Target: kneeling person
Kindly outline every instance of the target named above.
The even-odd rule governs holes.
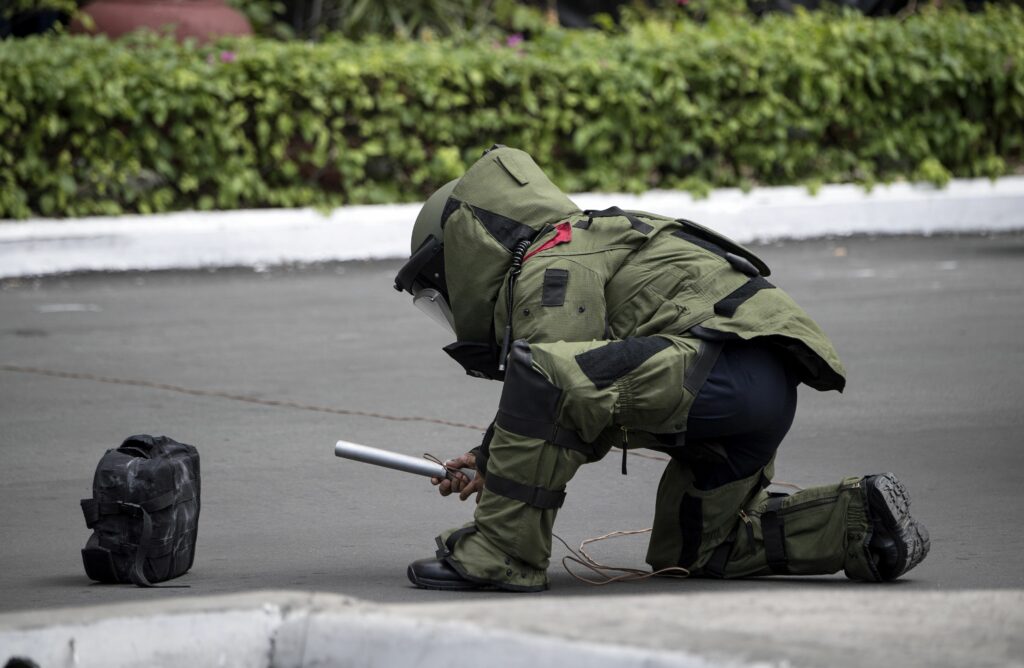
[[[442,494],[479,495],[473,522],[438,535],[438,557],[412,562],[408,572],[411,582],[425,588],[535,591],[546,589],[553,523],[567,484],[580,465],[603,458],[613,446],[657,449],[672,457],[660,481],[647,561],[653,568],[684,567],[697,577],[845,573],[853,580],[894,580],[925,558],[929,547],[928,531],[909,514],[907,490],[892,473],[852,477],[785,496],[768,494],[775,453],[794,419],[797,384],[841,392],[845,384],[845,371],[825,333],[789,296],[769,281],[770,269],[750,251],[694,222],[617,209],[582,211],[555,186],[525,152],[500,146],[490,150],[459,179],[439,189],[423,207],[414,226],[411,257],[396,276],[396,288],[413,294],[415,303],[454,331],[458,340],[444,349],[472,375],[505,382],[496,415],[481,445],[448,464],[478,471],[475,479],[436,480]]]

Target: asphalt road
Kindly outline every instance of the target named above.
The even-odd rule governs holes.
[[[449,338],[390,287],[398,263],[346,263],[305,268],[79,276],[0,283],[0,611],[236,592],[264,588],[331,591],[383,602],[437,601],[456,596],[410,588],[404,574],[407,562],[434,553],[433,535],[470,518],[471,504],[437,497],[427,480],[337,459],[332,446],[339,437],[410,454],[456,455],[475,445],[496,404],[501,385],[469,378],[439,350]],[[845,395],[802,389],[796,422],[779,455],[777,478],[806,486],[864,473],[895,470],[911,489],[914,511],[932,531],[932,555],[897,586],[905,591],[1024,587],[1024,535],[1017,527],[1024,469],[1024,343],[1024,236],[849,239],[768,245],[757,249],[773,268],[773,280],[792,294],[831,335],[851,375]],[[134,433],[165,434],[197,446],[202,456],[203,501],[196,561],[181,590],[90,585],[78,555],[88,536],[77,501],[90,494],[92,473],[102,452]],[[613,530],[649,527],[661,462],[632,456],[628,476],[620,476],[617,456],[583,468],[571,485],[555,531],[572,544]],[[862,588],[841,576],[756,579],[736,582],[663,580],[596,588],[573,581],[556,561],[567,552],[556,544],[551,589],[543,597],[739,590],[780,591]],[[591,551],[605,562],[642,566],[645,538],[634,536],[601,543]]]

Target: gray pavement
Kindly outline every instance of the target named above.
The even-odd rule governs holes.
[[[333,441],[342,438],[412,454],[456,455],[478,442],[478,430],[429,422],[429,418],[484,426],[492,416],[501,386],[467,377],[439,349],[449,338],[389,287],[397,262],[210,272],[92,275],[0,282],[0,612],[235,593],[267,588],[339,593],[378,603],[508,600],[500,594],[449,595],[412,589],[404,577],[407,562],[433,553],[433,535],[470,517],[471,505],[437,497],[426,480],[334,458]],[[845,475],[894,470],[910,487],[914,511],[932,531],[932,555],[891,590],[908,593],[1022,588],[1024,539],[1013,517],[1022,499],[1024,364],[1024,235],[986,237],[860,238],[769,245],[757,249],[774,269],[773,280],[792,294],[830,333],[851,374],[845,395],[802,389],[796,423],[779,454],[777,478],[805,486],[837,480]],[[85,578],[78,552],[88,536],[77,501],[90,493],[92,472],[102,452],[130,434],[165,434],[199,447],[203,468],[203,505],[195,567],[180,581],[190,589],[143,589],[94,585]],[[555,531],[572,544],[611,530],[649,527],[661,462],[632,456],[629,476],[620,476],[616,457],[584,468],[572,483]],[[574,581],[556,563],[565,550],[556,544],[551,590],[536,598],[745,592],[765,602],[780,594],[847,594],[864,588],[839,576],[727,582],[662,580],[595,588]],[[645,543],[640,535],[601,543],[592,552],[609,563],[642,565]]]

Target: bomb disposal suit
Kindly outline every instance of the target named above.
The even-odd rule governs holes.
[[[792,421],[798,382],[820,390],[843,390],[845,371],[823,330],[785,293],[768,280],[769,268],[750,251],[693,222],[620,209],[582,211],[556,187],[524,151],[496,145],[456,181],[437,191],[421,212],[413,237],[413,254],[396,279],[396,288],[413,293],[415,302],[452,326],[458,341],[444,349],[472,375],[505,382],[496,416],[475,455],[484,486],[471,524],[440,534],[437,558],[413,563],[408,575],[416,585],[445,589],[493,587],[520,592],[546,589],[553,523],[578,466],[601,459],[612,447],[656,449],[672,456],[659,485],[647,561],[653,569],[681,566],[704,577],[844,573],[859,580],[892,579],[919,562],[927,551],[927,532],[908,516],[905,490],[894,476],[853,477],[786,496],[768,494],[775,451]]]

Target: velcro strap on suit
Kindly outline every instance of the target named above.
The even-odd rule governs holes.
[[[435,540],[438,546],[436,553],[436,559],[445,559],[451,555],[456,545],[461,538],[467,535],[478,532],[478,528],[474,523],[453,531],[443,543],[439,535]]]
[[[724,578],[727,565],[738,536],[739,526],[743,526],[746,533],[747,542],[752,545],[755,541],[753,527],[746,515],[741,512],[741,522],[734,527],[724,542],[717,546],[702,569],[703,574],[716,578]],[[759,489],[764,489],[772,483],[763,468],[759,475]],[[771,501],[779,502],[770,506],[774,508],[781,506],[782,499],[787,495],[781,495],[777,497],[772,497]],[[764,521],[762,516],[762,528],[764,532]]]
[[[715,315],[727,318],[731,318],[736,315],[736,309],[744,302],[763,290],[767,290],[775,287],[767,279],[757,276],[737,288],[715,303]]]
[[[750,277],[755,277],[761,275],[761,271],[747,258],[725,249],[719,245],[708,239],[702,238],[684,230],[679,230],[672,233],[672,235],[718,255],[727,261],[736,270]]]
[[[780,512],[785,496],[777,496],[769,499],[765,510],[761,516],[761,525],[767,562],[772,572],[776,574],[789,574],[788,559],[785,547],[785,528],[784,519]]]
[[[770,268],[758,257],[742,246],[714,231],[687,219],[676,219],[683,228],[672,233],[673,235],[716,254],[725,259],[737,270],[751,277],[757,275],[767,276],[771,274]]]
[[[724,346],[722,342],[712,341],[701,341],[695,361],[685,372],[683,387],[687,390],[696,395],[710,374]]]
[[[557,509],[563,505],[566,495],[564,491],[558,491],[545,488],[526,485],[497,475],[492,472],[485,479],[485,486],[487,490],[505,497],[513,499],[539,509]]]
[[[737,538],[738,527],[734,527],[726,539],[715,548],[708,560],[701,569],[701,574],[720,579],[725,577],[725,569]]]
[[[578,225],[576,226],[587,230],[592,219],[606,217],[623,217],[627,219],[633,229],[645,235],[649,234],[654,230],[653,226],[640,220],[637,216],[625,211],[618,207],[614,206],[601,211],[589,210],[583,212],[589,216],[586,228]]]
[[[495,421],[498,426],[510,432],[523,436],[540,439],[560,447],[580,452],[592,459],[595,455],[594,446],[583,441],[575,431],[561,427],[556,424],[524,419],[499,411]]]
[[[766,279],[760,276],[755,276],[746,283],[715,303],[714,308],[715,315],[726,317],[733,317],[738,307],[748,300],[761,290],[774,288],[775,286]]]

